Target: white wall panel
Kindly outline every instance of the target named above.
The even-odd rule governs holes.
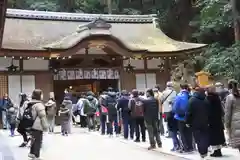
[[[20,99],[19,98],[19,94],[21,93],[20,80],[20,76],[18,75],[12,75],[8,76],[8,92],[9,96],[13,102],[15,104],[19,104]]]
[[[138,60],[130,59],[130,64],[136,68],[134,69],[144,69],[144,60]],[[123,62],[123,66],[127,66],[129,64],[129,60],[124,60]]]
[[[163,63],[161,62],[164,60],[158,59],[150,59],[152,60],[147,60],[147,68],[150,69],[159,69],[159,67],[158,66]]]
[[[153,88],[156,84],[156,74],[154,73],[149,73],[145,76],[147,76],[147,88]]]
[[[48,70],[49,65],[49,61],[48,60],[38,59],[30,59],[28,60],[23,60],[23,69],[26,70]]]
[[[0,57],[0,71],[6,70],[8,69],[5,67],[9,67],[11,65],[12,59],[13,58],[8,58]],[[14,60],[13,63],[14,65],[19,67],[19,60]]]
[[[136,74],[136,89],[140,91],[145,91],[146,89],[145,74]]]
[[[22,92],[28,95],[31,95],[33,91],[35,88],[35,76],[33,75],[23,75],[22,78]]]

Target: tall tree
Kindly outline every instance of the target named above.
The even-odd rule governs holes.
[[[236,41],[240,41],[240,17],[239,19],[240,15],[240,4],[239,0],[231,0],[232,9],[234,24],[235,42]]]

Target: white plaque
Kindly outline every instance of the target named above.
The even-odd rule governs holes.
[[[114,70],[114,79],[119,79],[120,78],[119,73],[119,71],[118,70]]]
[[[58,74],[54,74],[54,80],[58,80],[58,76],[60,76]]]
[[[81,69],[79,69],[75,71],[76,75],[75,73],[76,77],[76,79],[83,79],[84,78],[83,75],[83,70]]]
[[[67,78],[66,71],[64,70],[60,70],[58,74],[59,74],[59,80],[67,80]]]
[[[99,78],[99,74],[97,69],[93,69],[91,72],[91,79],[98,79]]]
[[[99,79],[106,79],[107,78],[106,71],[107,70],[99,70]]]
[[[114,79],[114,71],[112,69],[108,69],[107,72],[107,79]]]
[[[91,71],[87,70],[85,70],[84,73],[84,79],[91,79]]]
[[[70,80],[75,80],[75,71],[74,70],[70,70],[68,71],[67,72],[67,79]]]

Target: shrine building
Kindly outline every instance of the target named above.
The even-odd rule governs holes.
[[[29,94],[36,88],[41,88],[44,92],[44,100],[48,99],[49,92],[54,91],[58,100],[62,98],[64,89],[69,87],[76,92],[82,92],[91,90],[95,92],[99,92],[104,90],[110,86],[118,90],[125,89],[129,91],[135,88],[143,91],[147,88],[160,84],[163,88],[166,82],[170,79],[170,74],[173,64],[199,53],[207,45],[175,41],[168,37],[157,27],[155,15],[104,15],[96,14],[68,13],[7,9],[5,17],[5,25],[2,36],[2,46],[0,54],[0,89],[1,97],[4,93],[8,93],[10,97],[14,102],[18,101],[19,92],[23,92]]]

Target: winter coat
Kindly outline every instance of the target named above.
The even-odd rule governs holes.
[[[129,101],[129,97],[127,96],[123,96],[118,100],[117,104],[117,108],[119,111],[120,109],[122,113],[122,117],[125,118],[126,116],[126,118],[130,116],[130,110],[128,106]]]
[[[159,113],[162,113],[163,111],[163,104],[162,106],[161,101],[163,94],[160,92],[158,92],[154,94],[154,96],[159,102]]]
[[[229,144],[234,148],[240,148],[240,99],[238,96],[237,98],[231,93],[226,97],[225,112],[225,125],[229,135]]]
[[[163,111],[164,112],[171,112],[172,110],[172,105],[177,93],[176,92],[173,88],[169,87],[167,87],[163,92],[161,97],[161,101],[163,104],[162,103]]]
[[[13,107],[13,104],[10,98],[4,99],[6,98],[4,98],[0,100],[0,108],[2,111],[6,111],[10,108]]]
[[[48,119],[53,119],[56,115],[56,102],[52,101],[54,100],[50,100],[45,104],[47,116]]]
[[[116,104],[117,104],[116,93],[114,92],[109,92],[107,96],[106,97],[105,101],[104,102],[104,107],[105,105],[108,111],[108,117],[111,118],[117,117],[118,113],[117,115],[117,111]]]
[[[157,122],[158,118],[159,108],[158,100],[153,97],[148,97],[147,99],[143,100],[144,114],[144,118],[147,123],[150,122],[151,124],[151,122],[156,120]]]
[[[66,106],[62,106],[59,111],[59,115],[61,123],[62,124],[68,124],[70,119],[70,111]]]
[[[15,124],[17,120],[17,113],[16,108],[12,107],[8,109],[7,115],[7,119],[10,125],[11,124]]]
[[[190,96],[188,91],[186,90],[182,90],[176,97],[173,104],[173,108],[174,118],[180,121],[185,121],[186,119],[186,114],[188,110],[188,104],[189,98]],[[178,111],[181,112],[185,111],[186,112],[182,115],[179,115]]]
[[[23,114],[25,109],[27,108],[29,102],[27,99],[23,104],[23,105],[19,107],[17,116],[17,120],[19,123],[22,119]]]
[[[209,133],[210,145],[212,146],[221,145],[225,143],[224,127],[223,122],[223,117],[224,113],[221,103],[220,99],[217,93],[208,93],[207,100],[208,100],[210,105],[209,108]]]
[[[145,113],[141,112],[139,112],[135,109],[138,109],[135,107],[140,107],[139,110],[140,111],[144,111],[144,104],[141,98],[137,97],[133,97],[133,98],[129,100],[129,104],[128,105],[131,111],[131,116],[134,118],[142,117],[144,116],[143,114]],[[137,103],[140,105],[136,106],[136,104]]]
[[[189,105],[188,110],[186,116],[186,123],[190,125],[191,125],[194,130],[208,130],[209,124],[209,109],[210,105],[208,101],[207,102],[205,93],[199,92],[195,92],[189,100]]]
[[[32,100],[28,102],[31,103],[35,103],[32,106],[32,114],[34,118],[35,116],[35,120],[33,125],[32,128],[33,129],[41,131],[47,131],[48,129],[48,125],[46,115],[45,107],[42,103],[41,101],[36,100],[32,99]]]

